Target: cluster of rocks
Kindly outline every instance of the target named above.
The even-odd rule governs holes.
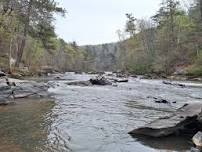
[[[0,105],[7,105],[11,103],[15,102],[16,99],[27,98],[38,98],[47,97],[49,96],[48,91],[49,86],[44,83],[40,83],[33,81],[26,81],[15,79],[10,78],[6,77],[6,73],[4,76],[2,72],[0,78]]]
[[[89,86],[98,85],[102,86],[109,85],[113,85],[113,83],[124,83],[129,81],[129,80],[125,78],[119,79],[121,78],[111,77],[106,77],[102,75],[100,75],[95,78],[93,78],[87,81],[80,81],[72,82],[68,82],[67,85],[71,85],[84,86]]]

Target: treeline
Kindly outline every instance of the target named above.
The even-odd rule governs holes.
[[[119,59],[119,68],[124,71],[128,71],[133,73],[142,74],[148,73],[167,74],[171,74],[175,72],[181,74],[198,75],[196,76],[202,75],[202,0],[194,0],[192,4],[188,7],[184,8],[180,2],[176,0],[164,0],[161,4],[161,6],[156,14],[149,19],[137,19],[131,14],[126,14],[127,20],[125,29],[122,31],[120,30],[117,32],[121,42],[119,46],[121,49]],[[127,39],[127,35],[129,35],[130,39]]]
[[[54,27],[53,22],[55,18],[53,17],[57,14],[64,16],[66,15],[66,11],[54,0],[1,0],[0,3],[0,68],[10,72],[15,69],[25,67],[32,71],[40,69],[43,66],[48,66],[61,71],[76,70],[80,70],[86,68],[86,60],[89,56],[77,46],[76,42],[68,43],[61,39],[56,36]]]
[[[124,30],[118,30],[117,33],[121,42],[110,44],[106,44],[94,46],[87,46],[79,47],[76,42],[68,43],[56,36],[53,23],[55,14],[65,16],[66,12],[55,0],[0,0],[0,69],[4,69],[11,72],[20,67],[25,67],[32,71],[36,71],[44,66],[53,68],[59,71],[101,71],[108,70],[115,71],[119,70],[132,73],[139,74],[153,73],[158,74],[173,74],[174,72],[178,74],[186,74],[196,76],[202,76],[202,0],[193,0],[193,3],[188,7],[184,8],[182,4],[177,0],[163,0],[158,12],[149,19],[136,19],[133,14],[126,14],[127,20],[126,25]]]

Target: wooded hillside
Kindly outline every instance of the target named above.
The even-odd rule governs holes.
[[[118,70],[138,74],[153,73],[162,74],[170,74],[175,73],[202,76],[202,4],[201,0],[195,0],[186,7],[182,6],[182,1],[172,0],[163,0],[159,9],[154,16],[149,19],[136,19],[133,13],[126,14],[127,19],[125,29],[118,30],[117,33],[120,41],[112,44],[105,44],[94,46],[78,46],[76,42],[68,43],[56,36],[53,23],[55,14],[59,14],[65,17],[66,11],[62,8],[53,0],[0,0],[0,65],[1,69],[11,70],[18,67],[26,67],[30,70],[35,70],[45,66],[53,67],[59,71],[102,71],[107,70],[114,71]]]

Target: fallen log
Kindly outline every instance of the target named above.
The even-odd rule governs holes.
[[[161,118],[154,121],[148,124],[147,124],[143,127],[137,128],[132,131],[128,133],[133,136],[138,135],[144,135],[154,137],[161,137],[168,136],[173,134],[177,135],[188,134],[194,134],[198,131],[202,129],[202,124],[199,116],[201,115],[202,103],[196,103],[192,104],[187,104],[181,108],[179,109],[174,113],[167,117]]]

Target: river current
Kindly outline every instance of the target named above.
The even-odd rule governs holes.
[[[84,87],[78,86],[68,86],[67,82],[88,80],[96,75],[67,73],[60,76],[61,80],[50,80],[48,83],[52,86],[49,90],[55,100],[54,102],[47,100],[32,101],[25,100],[11,106],[0,107],[0,152],[146,152],[189,151],[191,147],[191,139],[182,137],[169,137],[161,139],[157,139],[146,137],[133,138],[127,133],[130,131],[154,120],[168,115],[186,103],[195,102],[202,102],[202,85],[189,82],[184,82],[188,87],[182,87],[162,84],[162,80],[147,80],[136,78],[129,78],[129,83],[120,83],[110,86],[88,86]],[[160,104],[155,102],[153,98],[167,99],[171,104]]]

